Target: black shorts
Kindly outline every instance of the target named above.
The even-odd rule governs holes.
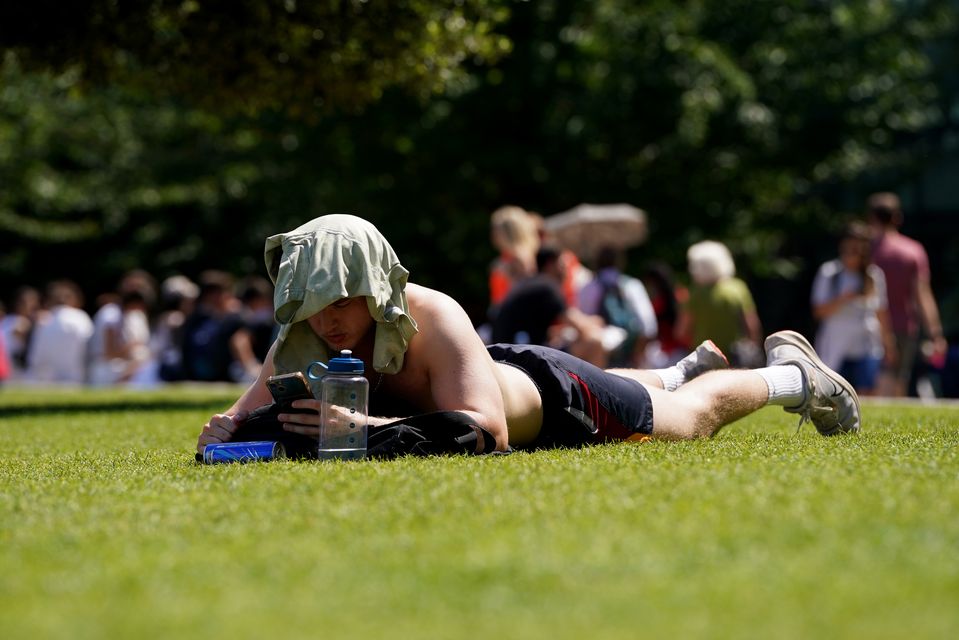
[[[525,372],[539,389],[543,406],[543,424],[539,434],[530,447],[537,448],[581,446],[587,444],[626,439],[637,434],[651,434],[653,426],[652,404],[648,391],[637,381],[613,374],[561,351],[546,347],[529,345],[494,344],[487,347],[494,361],[507,363]]]

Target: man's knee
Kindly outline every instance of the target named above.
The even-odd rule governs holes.
[[[653,422],[653,436],[679,440],[689,440],[709,437],[716,431],[714,418],[711,414],[709,404],[701,398],[694,396],[684,397],[676,393],[664,392],[654,399]]]

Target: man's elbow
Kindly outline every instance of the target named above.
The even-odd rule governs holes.
[[[481,428],[493,438],[495,442],[494,450],[499,451],[506,451],[508,448],[509,440],[508,431],[505,419],[498,420],[493,417],[478,412],[466,411],[465,413],[470,416],[476,425]],[[479,453],[489,453],[484,442],[484,447],[482,451],[476,451]]]
[[[493,437],[495,444],[492,450],[499,451],[508,451],[509,439],[507,427],[505,421],[502,422],[486,419],[478,425]],[[486,446],[484,446],[483,454],[490,452]]]
[[[495,451],[508,451],[509,445],[508,433],[505,426],[499,432],[493,434],[495,441]]]

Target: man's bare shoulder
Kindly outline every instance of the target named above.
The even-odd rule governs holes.
[[[408,283],[406,290],[407,296],[412,312],[417,310],[432,313],[440,313],[454,311],[458,311],[462,312],[462,308],[457,301],[447,294],[440,291],[419,285]]]
[[[410,283],[407,287],[406,291],[411,313],[421,332],[432,334],[439,333],[457,333],[465,331],[475,332],[474,328],[467,314],[460,304],[452,297],[437,290]]]

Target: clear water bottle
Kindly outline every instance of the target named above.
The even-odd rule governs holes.
[[[310,367],[307,374],[314,379],[313,371],[315,364],[325,368],[321,383],[321,401],[318,455],[319,459],[365,459],[367,449],[369,384],[364,375],[364,361],[352,357],[351,350],[342,350],[339,357],[331,358],[327,365],[317,362]]]

